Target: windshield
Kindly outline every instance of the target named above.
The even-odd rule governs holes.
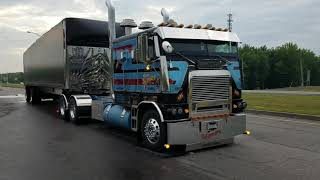
[[[217,54],[230,55],[234,55],[238,53],[238,46],[236,42],[215,41],[194,40],[181,40],[171,39],[167,41],[169,41],[173,47],[174,48],[174,52],[176,52],[187,55],[193,55],[210,56],[214,56]]]

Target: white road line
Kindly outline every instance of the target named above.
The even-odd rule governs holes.
[[[17,98],[24,98],[25,96],[21,94],[17,94],[19,95],[12,95],[0,96],[0,99],[4,99]]]
[[[251,115],[247,114],[247,116],[256,117],[264,119],[275,120],[275,121],[290,122],[299,124],[303,124],[314,125],[320,126],[320,123],[315,123],[303,121],[299,121],[291,120],[280,118],[275,118],[263,116]]]

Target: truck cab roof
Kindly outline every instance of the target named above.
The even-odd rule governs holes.
[[[114,40],[114,42],[119,42],[124,40],[133,38],[144,32],[154,32],[158,34],[162,39],[185,39],[204,40],[215,40],[220,41],[237,42],[241,42],[239,38],[236,33],[232,32],[217,31],[213,30],[205,29],[180,28],[174,27],[168,27],[163,26],[159,27],[155,27],[129,35],[122,36]]]

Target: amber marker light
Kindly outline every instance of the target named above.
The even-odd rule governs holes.
[[[184,96],[183,92],[181,92],[177,97],[177,101],[180,102],[183,100]]]
[[[151,65],[148,64],[146,67],[146,70],[149,71],[151,70]]]
[[[171,148],[170,147],[170,144],[166,144],[163,146],[167,149]]]

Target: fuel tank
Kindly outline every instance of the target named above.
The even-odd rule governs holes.
[[[130,129],[131,127],[130,115],[130,111],[126,110],[123,106],[111,104],[108,104],[104,110],[103,116],[104,122],[108,124],[116,127],[120,127]]]

